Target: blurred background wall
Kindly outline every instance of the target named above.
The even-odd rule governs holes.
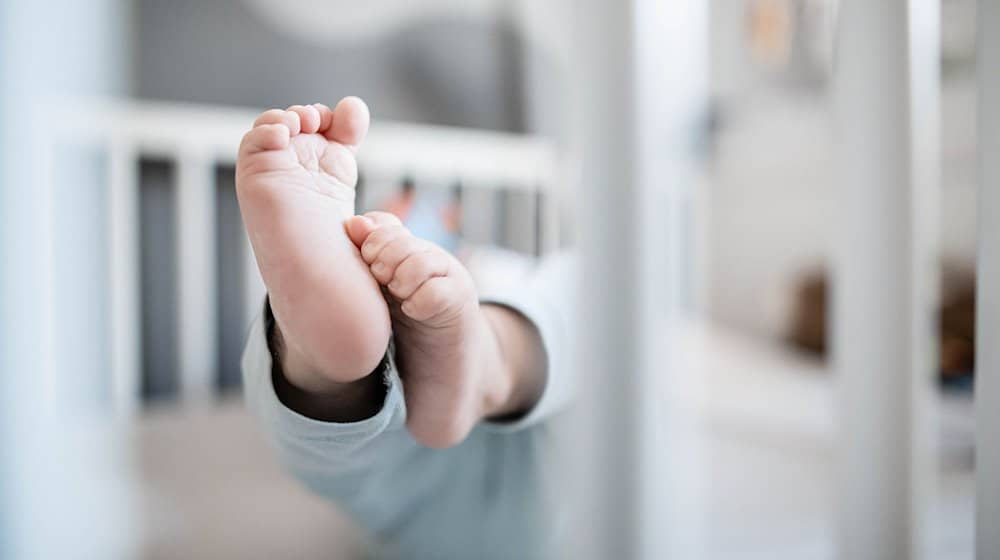
[[[320,3],[295,1],[282,4],[281,9],[255,7],[262,2],[235,0],[161,2],[141,0],[137,2],[135,66],[135,91],[139,97],[176,101],[257,107],[288,106],[289,99],[334,101],[348,94],[364,97],[379,118],[514,131],[523,131],[525,124],[522,81],[523,56],[513,23],[498,2],[489,2],[479,13],[423,15],[384,29],[350,31],[338,22],[339,12],[351,10],[349,2]],[[321,40],[296,21],[289,29],[282,18],[294,20],[310,18],[326,21],[328,36]]]

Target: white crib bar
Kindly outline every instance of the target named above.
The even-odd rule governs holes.
[[[216,197],[214,160],[207,156],[204,150],[181,150],[178,158],[176,194],[178,269],[178,333],[180,393],[183,404],[200,404],[209,400],[213,393],[217,366],[217,314],[215,293],[216,289],[216,203]]]
[[[855,559],[922,558],[926,553],[924,514],[930,485],[929,450],[929,399],[936,343],[932,333],[934,289],[931,217],[938,158],[937,116],[938,14],[932,0],[878,2],[847,0],[841,4],[834,90],[839,136],[841,215],[834,282],[834,366],[841,385],[842,469],[837,557]]]
[[[666,239],[679,225],[668,221],[679,214],[665,208],[672,200],[665,189],[677,188],[694,120],[691,114],[701,95],[701,73],[705,71],[707,3],[702,0],[604,2],[597,0],[574,4],[574,94],[579,96],[573,119],[575,151],[581,166],[572,190],[578,203],[575,234],[579,253],[576,356],[581,378],[580,397],[574,418],[576,458],[571,470],[583,479],[577,495],[581,520],[566,558],[635,558],[698,557],[696,538],[700,519],[697,485],[679,501],[675,493],[691,462],[670,460],[667,455],[687,453],[689,442],[663,437],[666,433],[691,435],[676,422],[683,416],[664,395],[662,380],[670,378],[669,329],[672,307],[664,296],[679,279],[668,266],[675,244]]]
[[[120,134],[111,138],[108,150],[109,160],[109,241],[111,332],[110,342],[112,397],[115,414],[124,417],[133,415],[139,408],[141,369],[141,324],[139,228],[139,198],[138,155],[133,144]]]
[[[1000,288],[1000,164],[1000,67],[1000,4],[992,0],[978,2],[978,48],[977,55],[978,73],[979,233],[976,324],[976,377],[975,381],[976,433],[976,555],[980,560],[1000,558]]]
[[[576,218],[580,265],[578,276],[579,335],[576,344],[581,381],[579,410],[586,411],[576,415],[574,445],[581,451],[573,460],[579,490],[571,494],[581,501],[577,547],[567,551],[563,558],[638,558],[642,529],[640,465],[644,449],[641,438],[640,412],[634,408],[641,393],[641,356],[650,333],[638,324],[642,304],[640,288],[642,248],[633,243],[643,240],[638,233],[643,221],[637,214],[644,197],[631,161],[636,143],[632,104],[635,82],[632,60],[634,1],[611,4],[593,0],[577,5],[574,25],[576,45],[574,91],[579,95],[573,121],[581,166]],[[618,245],[612,239],[630,239],[628,244]]]

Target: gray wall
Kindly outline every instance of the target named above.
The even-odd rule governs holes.
[[[367,99],[376,118],[380,118],[518,131],[523,128],[518,41],[510,26],[502,22],[444,21],[422,23],[357,44],[325,45],[308,43],[289,36],[259,18],[239,0],[138,0],[136,33],[135,86],[137,95],[147,98],[260,107],[319,101],[330,103],[349,93]]]

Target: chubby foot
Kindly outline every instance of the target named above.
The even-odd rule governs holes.
[[[383,296],[358,250],[346,234],[344,222],[354,214],[356,171],[355,151],[368,130],[369,110],[359,98],[345,98],[332,109],[320,104],[265,111],[242,140],[236,170],[236,187],[242,215],[269,297],[281,340],[282,364],[287,380],[303,391],[322,392],[340,384],[355,382],[373,372],[384,355],[390,334],[390,316]]]
[[[490,314],[500,314],[498,321],[521,321],[507,318],[512,312],[479,305],[478,297],[469,273],[451,254],[436,245],[415,237],[390,213],[374,212],[351,219],[347,225],[349,236],[360,248],[362,260],[369,265],[372,275],[384,289],[391,313],[396,346],[396,361],[402,376],[408,413],[407,425],[416,440],[430,447],[447,447],[461,442],[480,419],[516,412],[536,399],[540,388],[538,382],[528,387],[518,384],[502,354],[495,323]]]

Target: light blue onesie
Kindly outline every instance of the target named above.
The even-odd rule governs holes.
[[[554,445],[551,419],[569,401],[573,383],[569,361],[572,292],[567,257],[558,256],[546,260],[530,281],[519,285],[516,292],[483,298],[483,302],[499,303],[515,309],[535,324],[543,339],[548,365],[546,385],[541,399],[529,414],[510,424],[485,423],[475,428],[462,444],[446,450],[427,449],[415,442],[404,426],[406,414],[400,377],[391,360],[385,375],[387,390],[382,408],[372,417],[356,423],[332,423],[313,420],[288,409],[277,398],[271,378],[272,365],[262,315],[252,328],[242,362],[247,402],[268,434],[283,465],[313,491],[333,501],[371,532],[378,546],[374,553],[378,558],[437,559],[524,559],[549,557],[559,540],[565,514],[549,507],[545,480],[554,474],[550,454]]]

